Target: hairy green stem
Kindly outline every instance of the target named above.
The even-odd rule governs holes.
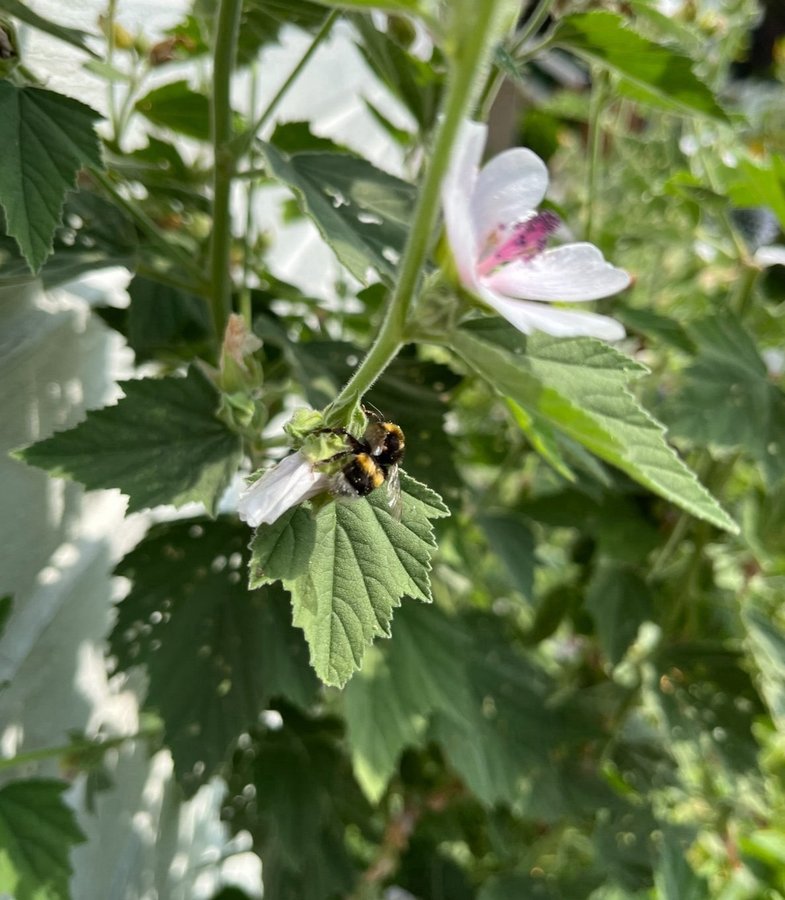
[[[231,226],[231,190],[235,164],[235,158],[230,145],[232,138],[231,79],[243,0],[220,0],[217,16],[213,68],[213,89],[211,101],[211,128],[214,157],[213,188],[213,217],[210,247],[209,276],[211,287],[211,309],[216,341],[221,342],[231,307],[232,282],[230,268],[232,235]]]
[[[450,156],[458,131],[472,103],[477,73],[481,71],[490,51],[490,41],[499,3],[490,0],[478,6],[472,39],[465,42],[462,56],[452,69],[441,118],[435,137],[430,162],[426,170],[414,211],[412,224],[400,263],[397,280],[380,330],[368,353],[347,384],[326,411],[326,420],[329,425],[347,423],[364,395],[395,357],[406,341],[405,327],[412,302],[421,279],[439,210],[440,188],[450,160]]]

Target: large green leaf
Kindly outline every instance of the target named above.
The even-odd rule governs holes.
[[[366,160],[347,154],[306,152],[287,155],[271,144],[259,144],[271,174],[293,190],[304,210],[314,221],[323,237],[349,271],[362,282],[369,282],[369,268],[391,278],[395,270],[395,260],[402,252],[413,208],[415,189],[409,184],[376,168]]]
[[[101,167],[101,151],[93,125],[100,115],[80,102],[53,92],[33,87],[20,88],[7,81],[0,81],[0,120],[3,124],[0,140],[0,205],[5,211],[7,231],[17,242],[32,271],[38,271],[52,250],[54,233],[60,219],[66,192],[74,186],[78,170],[84,166]]]
[[[785,631],[757,606],[750,606],[744,611],[743,620],[747,631],[749,647],[760,674],[762,693],[774,721],[779,731],[785,731]]]
[[[639,405],[627,387],[627,382],[645,371],[640,365],[603,343],[587,338],[558,339],[538,333],[525,337],[504,323],[483,318],[470,323],[453,334],[452,345],[466,362],[503,394],[522,406],[533,418],[561,431],[645,486],[696,516],[734,533],[739,529],[665,441],[663,427]]]
[[[736,317],[727,312],[695,323],[689,330],[699,350],[695,362],[686,370],[684,387],[663,409],[663,417],[674,435],[685,437],[698,444],[742,449],[760,464],[769,482],[777,482],[785,473],[785,394],[770,380],[753,338]]]
[[[241,461],[240,440],[214,415],[220,399],[215,387],[198,368],[192,367],[185,378],[175,377],[135,380],[120,383],[125,395],[116,405],[88,413],[86,419],[77,426],[17,452],[16,457],[48,471],[53,475],[79,481],[89,489],[118,488],[129,497],[129,512],[165,504],[180,506],[193,501],[202,502],[209,511],[215,512],[220,497]]]
[[[362,670],[351,680],[344,692],[345,711],[355,774],[364,791],[372,802],[378,801],[396,767],[400,753],[405,747],[419,744],[424,736],[430,714],[437,711],[462,718],[473,702],[464,659],[471,643],[470,636],[435,607],[405,604],[397,614],[394,639],[374,647],[368,652]]]
[[[645,38],[626,25],[624,19],[615,13],[598,11],[567,16],[559,22],[553,37],[553,42],[620,76],[620,90],[637,100],[661,108],[683,114],[702,114],[722,119],[727,118],[710,89],[694,74],[690,58]]]
[[[118,606],[117,620],[109,640],[120,670],[144,665],[149,681],[146,705],[160,714],[178,775],[189,789],[218,770],[238,736],[252,727],[272,697],[283,697],[304,706],[313,700],[317,683],[308,664],[306,647],[300,632],[293,628],[288,600],[279,587],[250,592],[246,589],[244,571],[248,556],[246,527],[235,520],[200,519],[157,525],[118,566],[115,573],[132,580],[131,592]]]
[[[70,895],[68,886],[71,873],[69,854],[72,847],[83,841],[84,837],[76,822],[73,811],[63,802],[62,794],[69,786],[66,782],[46,779],[31,779],[8,783],[0,789],[0,893],[18,900],[62,900]]]
[[[42,17],[36,13],[20,0],[0,0],[0,10],[7,13],[22,22],[76,47],[92,56],[97,58],[97,54],[87,46],[84,40],[90,36],[86,32],[76,29],[63,26]]]
[[[235,771],[229,781],[230,793],[236,796],[231,824],[235,831],[248,831],[253,837],[255,850],[262,857],[265,896],[282,900],[319,900],[350,896],[352,885],[358,873],[347,845],[346,834],[348,827],[359,836],[370,811],[355,781],[343,746],[341,729],[336,719],[308,718],[282,704],[277,727],[252,732],[250,751],[236,756]],[[255,789],[249,800],[248,785]]]
[[[311,662],[318,676],[327,684],[343,685],[360,666],[367,647],[378,636],[389,636],[393,610],[404,596],[430,602],[430,558],[436,545],[431,520],[449,514],[437,494],[402,473],[401,480],[403,505],[400,520],[391,515],[384,486],[356,502],[327,502],[313,516],[303,506],[290,511],[271,526],[261,525],[252,544],[250,583],[253,588],[278,579],[291,592],[295,625],[303,629],[310,648]]]

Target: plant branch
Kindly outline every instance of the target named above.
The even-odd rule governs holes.
[[[231,228],[231,188],[236,160],[230,146],[232,138],[231,77],[235,56],[243,0],[221,0],[218,8],[213,70],[213,89],[211,101],[211,127],[214,157],[213,190],[213,220],[210,246],[209,277],[211,288],[211,309],[216,340],[220,343],[231,308],[232,283],[230,265],[232,235]]]
[[[439,211],[441,183],[448,167],[453,146],[462,122],[467,115],[474,97],[478,71],[482,71],[490,52],[494,26],[499,2],[487,2],[478,5],[472,36],[462,44],[462,55],[454,62],[430,161],[420,189],[411,227],[400,263],[397,280],[380,330],[368,353],[350,380],[326,411],[326,422],[330,425],[347,423],[363,396],[395,357],[406,341],[405,327],[412,302],[421,280]]]

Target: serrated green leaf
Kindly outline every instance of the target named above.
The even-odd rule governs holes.
[[[304,210],[312,219],[338,258],[354,276],[364,283],[369,281],[369,268],[389,277],[394,274],[395,266],[390,257],[397,258],[402,252],[413,208],[415,193],[413,186],[378,169],[365,160],[348,154],[316,153],[299,153],[289,156],[271,144],[259,144],[271,174],[294,191]]]
[[[212,514],[241,459],[240,439],[225,427],[215,415],[219,397],[214,386],[198,368],[192,367],[185,378],[175,377],[126,381],[119,384],[126,395],[114,406],[89,412],[85,420],[77,426],[17,452],[15,456],[56,476],[80,481],[88,489],[118,488],[129,497],[129,512],[166,504],[181,506],[189,502],[202,502]]]
[[[672,432],[699,444],[742,449],[760,464],[769,482],[777,482],[785,473],[785,394],[769,380],[766,368],[753,339],[736,317],[727,313],[694,323],[689,332],[699,349],[695,361],[685,372],[685,383],[680,393],[671,399],[663,411],[665,420]]]
[[[62,795],[70,785],[61,781],[45,779],[31,779],[8,783],[0,789],[0,893],[6,893],[17,900],[61,900],[69,896],[69,881],[72,871],[69,856],[71,848],[85,839],[77,824],[73,811],[63,802]]]
[[[53,92],[33,87],[20,88],[7,81],[0,81],[0,121],[4,122],[0,142],[0,205],[5,210],[7,233],[15,238],[33,273],[38,271],[52,250],[54,233],[60,219],[66,193],[75,183],[78,170],[84,166],[102,167],[100,145],[93,125],[100,115],[80,102]]]
[[[115,572],[132,580],[131,592],[118,606],[117,620],[108,642],[121,670],[144,665],[150,683],[145,704],[160,713],[178,776],[190,790],[219,769],[235,739],[254,725],[272,697],[283,697],[304,706],[313,700],[317,683],[308,665],[306,648],[301,634],[292,627],[288,600],[278,587],[249,592],[243,580],[248,557],[246,527],[234,520],[211,521],[203,518],[155,526],[138,546],[120,562]]]
[[[85,39],[91,36],[82,30],[62,26],[42,17],[36,13],[20,0],[0,0],[0,10],[5,12],[22,22],[76,47],[93,57],[97,58],[97,54],[86,45]]]
[[[485,319],[470,323],[453,334],[453,346],[467,363],[490,382],[497,390],[525,408],[535,419],[542,419],[645,486],[694,515],[733,533],[739,532],[736,525],[665,441],[663,427],[641,407],[627,388],[627,381],[645,371],[640,365],[603,343],[587,338],[558,339],[538,333],[525,337],[504,323]]]
[[[374,803],[378,801],[396,767],[400,753],[405,747],[418,745],[424,737],[430,715],[434,712],[462,718],[473,702],[464,660],[472,640],[467,633],[435,607],[425,607],[415,604],[404,604],[396,615],[394,640],[373,647],[367,654],[362,670],[350,681],[344,692],[345,713],[355,774],[367,797]]]
[[[400,522],[391,515],[384,486],[356,502],[327,502],[308,522],[306,509],[298,510],[271,526],[260,527],[251,546],[251,586],[279,579],[292,594],[294,624],[303,629],[310,649],[311,663],[324,683],[342,686],[360,666],[366,649],[377,636],[388,636],[393,610],[404,596],[430,602],[430,558],[435,545],[431,520],[449,514],[439,496],[401,472],[402,508]],[[306,563],[300,552],[301,535],[304,546],[312,548]]]
[[[626,25],[625,20],[615,13],[599,11],[571,15],[560,20],[553,36],[553,42],[622,77],[620,90],[641,102],[683,114],[702,114],[721,119],[727,118],[710,89],[694,74],[690,58],[645,38]]]
[[[279,33],[283,25],[294,26],[307,30],[312,30],[320,26],[327,14],[323,6],[306,0],[244,0],[237,46],[237,66],[248,65],[257,59],[262,48],[270,44],[279,43]]]
[[[210,117],[209,100],[206,95],[193,90],[186,80],[169,83],[154,89],[136,102],[135,109],[153,123],[198,140],[205,141],[210,140]]]

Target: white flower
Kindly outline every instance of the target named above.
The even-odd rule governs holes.
[[[586,301],[608,296],[628,287],[630,275],[605,261],[600,251],[590,243],[574,243],[545,250],[548,237],[560,225],[558,217],[549,211],[536,212],[549,184],[546,165],[529,149],[517,148],[504,151],[479,170],[487,129],[483,124],[466,121],[457,140],[451,165],[441,188],[447,234],[462,284],[525,334],[537,329],[556,336],[586,335],[614,341],[625,335],[622,325],[610,317],[546,306],[537,301]]]
[[[254,528],[263,523],[271,524],[290,508],[327,490],[330,483],[329,476],[315,471],[312,463],[298,451],[286,457],[244,490],[238,501],[238,513],[241,519]]]
[[[785,246],[779,245],[766,245],[758,248],[754,254],[754,260],[760,267],[765,268],[775,265],[785,265]]]

